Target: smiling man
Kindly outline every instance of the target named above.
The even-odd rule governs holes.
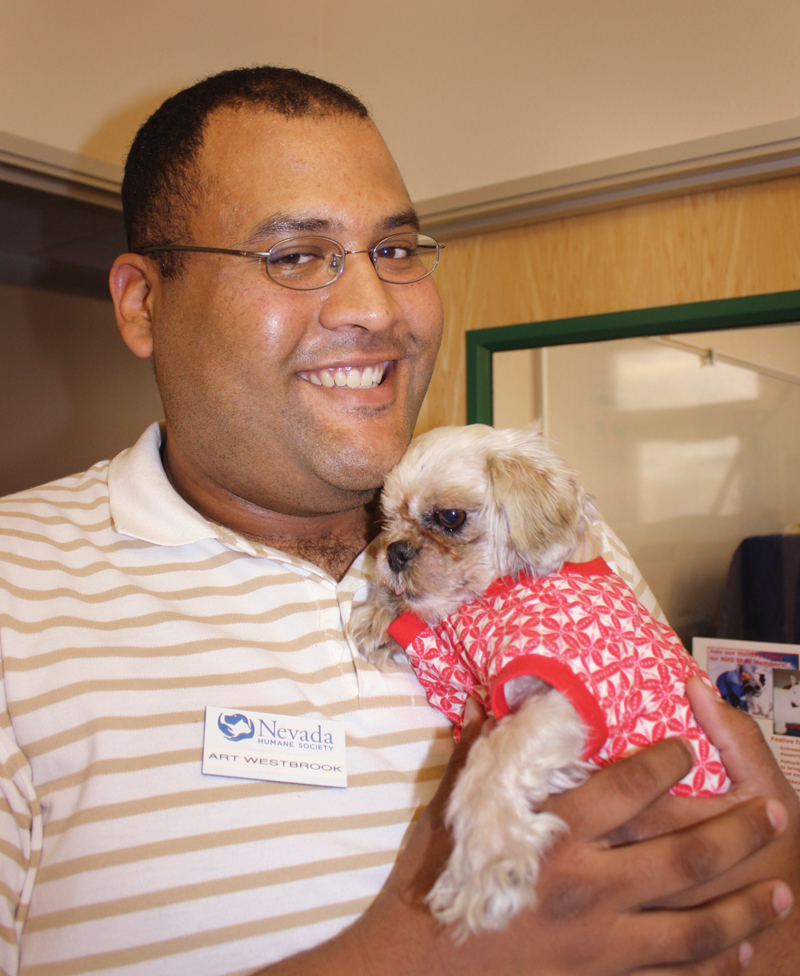
[[[124,339],[138,356],[152,356],[164,405],[166,429],[165,468],[175,488],[202,514],[240,532],[310,558],[338,578],[370,538],[367,504],[407,445],[432,371],[442,329],[442,307],[432,278],[404,282],[401,257],[379,257],[376,272],[369,248],[409,246],[419,225],[397,168],[372,121],[348,111],[288,117],[244,107],[216,109],[206,128],[202,149],[192,167],[200,197],[178,239],[162,240],[163,229],[148,229],[142,241],[148,257],[122,256],[111,273]],[[280,254],[271,259],[213,253],[182,253],[185,271],[165,281],[155,271],[161,243],[263,252],[296,235],[302,244],[312,235],[338,242],[336,281],[323,269],[324,280],[264,270],[302,257]],[[307,262],[325,265],[323,258],[304,256]]]
[[[256,972],[366,976],[460,973],[584,976],[737,972],[755,954],[756,972],[797,973],[797,915],[761,933],[792,910],[800,853],[800,808],[748,719],[693,692],[698,716],[721,749],[735,786],[725,799],[674,804],[660,798],[692,764],[685,746],[670,740],[600,773],[551,804],[571,828],[542,871],[539,909],[515,920],[510,930],[456,944],[428,913],[424,899],[448,853],[442,806],[482,718],[476,714],[454,753],[449,724],[431,708],[409,668],[381,674],[355,655],[342,632],[369,568],[374,504],[384,477],[406,448],[435,362],[443,314],[432,276],[440,245],[423,235],[396,166],[361,102],[339,87],[288,69],[258,68],[223,73],[174,96],[144,125],[131,149],[123,191],[130,250],[115,262],[110,279],[120,332],[133,353],[153,360],[166,416],[125,453],[82,474],[1,501],[0,635],[6,709],[0,727],[0,884],[0,955],[5,973],[218,974]],[[275,755],[255,730],[291,726]],[[609,539],[609,558],[622,573],[636,574],[627,554]],[[332,759],[314,762],[294,744],[325,742]],[[347,787],[319,785],[325,764],[347,779]]]

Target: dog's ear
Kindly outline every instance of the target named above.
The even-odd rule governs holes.
[[[519,450],[499,452],[488,456],[487,463],[494,509],[493,517],[505,524],[509,546],[516,556],[537,575],[546,575],[556,570],[573,549],[590,502],[574,475],[561,460],[546,447],[542,438],[537,435],[529,437]]]

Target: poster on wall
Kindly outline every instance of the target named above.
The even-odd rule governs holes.
[[[760,728],[787,779],[800,795],[800,645],[707,638],[693,638],[693,655],[699,665],[707,672],[725,700],[749,714]]]

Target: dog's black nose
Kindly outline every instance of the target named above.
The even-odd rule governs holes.
[[[391,570],[398,575],[414,557],[418,554],[419,550],[406,541],[392,542],[387,548],[387,557]]]

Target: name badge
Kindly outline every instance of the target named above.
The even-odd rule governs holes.
[[[343,724],[335,721],[299,718],[206,706],[202,769],[203,774],[298,784],[343,787],[347,786],[345,735]]]

